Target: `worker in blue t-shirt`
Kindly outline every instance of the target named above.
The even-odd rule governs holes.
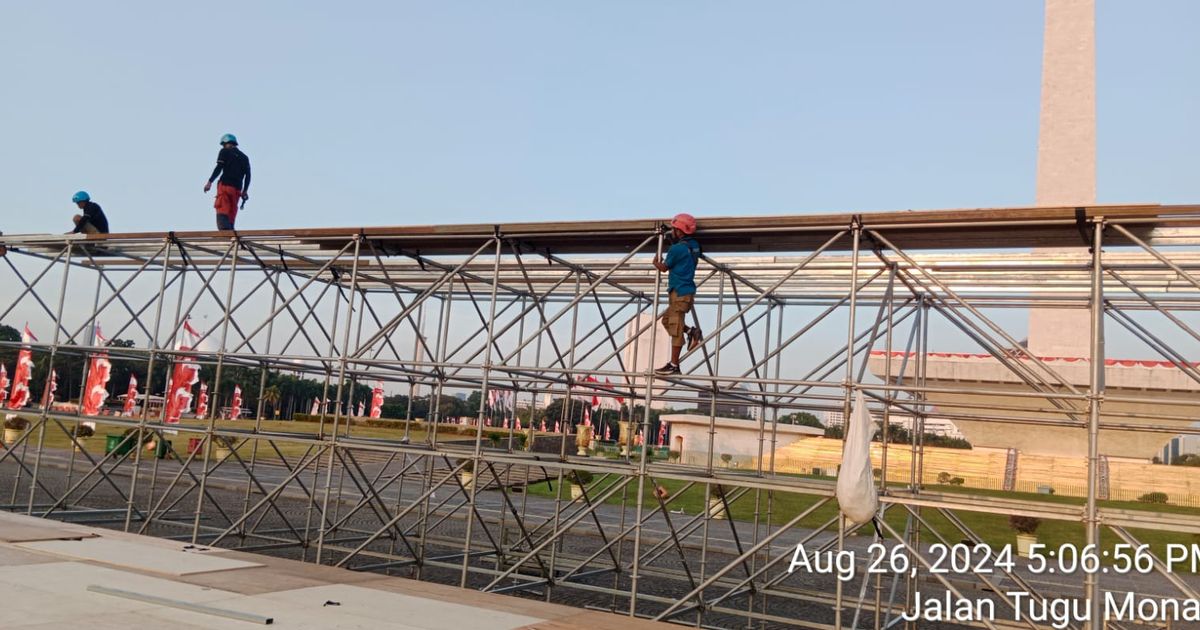
[[[679,213],[670,222],[675,243],[667,250],[665,258],[656,257],[652,263],[661,272],[668,272],[669,305],[661,318],[662,325],[671,337],[671,359],[667,364],[656,370],[656,374],[667,375],[680,373],[679,359],[686,335],[689,342],[689,350],[694,349],[702,338],[699,329],[687,326],[684,318],[692,310],[694,295],[696,291],[695,274],[697,263],[701,255],[701,247],[693,236],[696,231],[696,220],[691,214]]]

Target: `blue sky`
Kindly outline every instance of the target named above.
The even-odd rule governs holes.
[[[7,3],[0,11],[0,69],[6,150],[0,153],[5,233],[59,231],[69,228],[70,194],[84,187],[106,208],[115,231],[208,229],[213,225],[211,199],[200,192],[225,131],[237,133],[255,168],[252,197],[238,227],[382,225],[663,216],[687,209],[701,216],[1032,204],[1033,200],[1042,23],[1041,2],[996,0],[988,2],[481,2]],[[1180,0],[1136,3],[1101,1],[1098,8],[1099,201],[1183,203],[1200,201],[1193,148],[1200,144],[1197,24],[1200,4]]]

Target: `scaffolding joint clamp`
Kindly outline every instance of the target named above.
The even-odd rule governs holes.
[[[1075,221],[1076,227],[1080,234],[1081,239],[1088,248],[1089,253],[1095,253],[1094,239],[1095,235],[1095,230],[1099,227],[1102,234],[1107,228],[1103,216],[1092,217],[1090,221],[1087,216],[1085,207],[1075,207]]]

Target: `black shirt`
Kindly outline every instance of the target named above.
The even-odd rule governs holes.
[[[89,201],[84,204],[82,212],[82,218],[73,231],[73,233],[85,233],[85,229],[88,224],[94,226],[99,233],[104,234],[109,233],[109,226],[105,215],[102,210],[101,206],[93,202]]]
[[[251,179],[251,169],[248,157],[235,146],[221,149],[218,155],[216,166],[209,180],[210,183],[220,175],[220,183],[233,187],[243,192],[247,192]]]

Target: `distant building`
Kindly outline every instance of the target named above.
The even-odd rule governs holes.
[[[705,465],[711,460],[715,465],[733,468],[751,467],[761,454],[769,451],[772,439],[777,448],[783,448],[801,439],[819,437],[824,433],[822,429],[798,425],[782,425],[761,435],[758,423],[742,419],[719,417],[712,419],[707,415],[693,414],[662,414],[661,419],[669,424],[670,448],[680,453],[680,463],[692,465]],[[722,460],[721,455],[729,455],[729,462]]]
[[[716,416],[731,418],[747,418],[758,420],[761,416],[761,406],[750,400],[752,393],[742,384],[719,394],[716,398]],[[697,392],[697,408],[703,413],[708,413],[711,405],[711,394],[707,392]]]
[[[941,418],[926,418],[924,422],[924,433],[951,438],[963,438],[963,434],[952,421]],[[910,431],[913,431],[914,421],[913,416],[898,414],[889,414],[889,424],[898,425]],[[844,425],[844,417],[841,411],[825,411],[823,422],[826,427],[840,427]],[[872,413],[877,424],[882,421],[882,417]]]
[[[1169,464],[1173,463],[1183,455],[1195,455],[1200,454],[1200,436],[1196,435],[1181,435],[1171,438],[1163,448],[1160,457],[1161,461],[1165,464]]]

